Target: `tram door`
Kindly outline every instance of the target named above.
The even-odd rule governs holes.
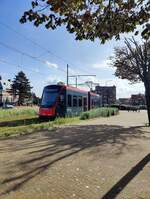
[[[83,97],[83,111],[87,111],[87,97]]]
[[[59,97],[58,100],[56,111],[56,116],[63,117],[65,116],[65,108],[66,110],[65,101],[65,96],[63,92]]]

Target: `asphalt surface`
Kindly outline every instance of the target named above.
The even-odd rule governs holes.
[[[139,113],[133,112],[120,112],[120,115],[107,118],[99,118],[82,122],[77,125],[60,128],[54,131],[44,131],[9,139],[0,140],[0,199],[88,199],[150,199],[150,128],[144,126],[148,119],[145,111]]]

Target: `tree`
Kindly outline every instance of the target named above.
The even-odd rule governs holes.
[[[65,83],[61,81],[57,82],[57,85],[63,85],[61,86],[65,85]]]
[[[150,35],[150,25],[149,21],[150,17],[150,0],[87,0],[34,0],[30,3],[32,4],[32,8],[24,13],[20,20],[21,24],[29,21],[33,22],[36,27],[37,27],[43,23],[47,29],[54,29],[62,25],[66,26],[66,29],[71,33],[75,33],[77,40],[88,39],[93,41],[96,38],[100,39],[103,44],[107,39],[112,39],[113,35],[117,39],[119,39],[121,33],[126,33],[135,31],[135,34],[138,34],[138,26],[142,24],[142,29],[141,34],[144,38],[148,38]]]
[[[122,79],[126,79],[133,83],[139,82],[143,82],[145,87],[145,92],[147,107],[148,116],[149,122],[149,127],[150,125],[150,42],[148,41],[143,42],[142,46],[133,38],[128,40],[126,38],[125,42],[125,46],[120,48],[116,48],[115,51],[115,55],[111,58],[112,62],[112,66],[116,68],[116,70],[115,75],[120,78]]]
[[[39,105],[40,103],[40,98],[36,96],[36,95],[33,91],[32,94],[32,103],[35,105]]]
[[[30,83],[26,76],[24,72],[20,71],[16,76],[13,81],[11,87],[11,91],[14,96],[14,97],[18,97],[18,105],[23,105],[25,101],[30,100],[31,98],[31,90],[32,86],[31,88]]]

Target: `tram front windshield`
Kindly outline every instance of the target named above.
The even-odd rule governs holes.
[[[58,96],[58,94],[59,94],[57,89],[47,89],[49,88],[45,89],[44,90],[42,98],[41,105],[43,107],[48,107],[54,105],[54,103],[55,103]]]

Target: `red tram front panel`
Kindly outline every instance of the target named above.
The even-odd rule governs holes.
[[[56,114],[55,113],[56,107],[53,107],[49,108],[40,108],[39,111],[39,115],[42,116],[47,116],[52,117],[50,116],[54,117]]]

